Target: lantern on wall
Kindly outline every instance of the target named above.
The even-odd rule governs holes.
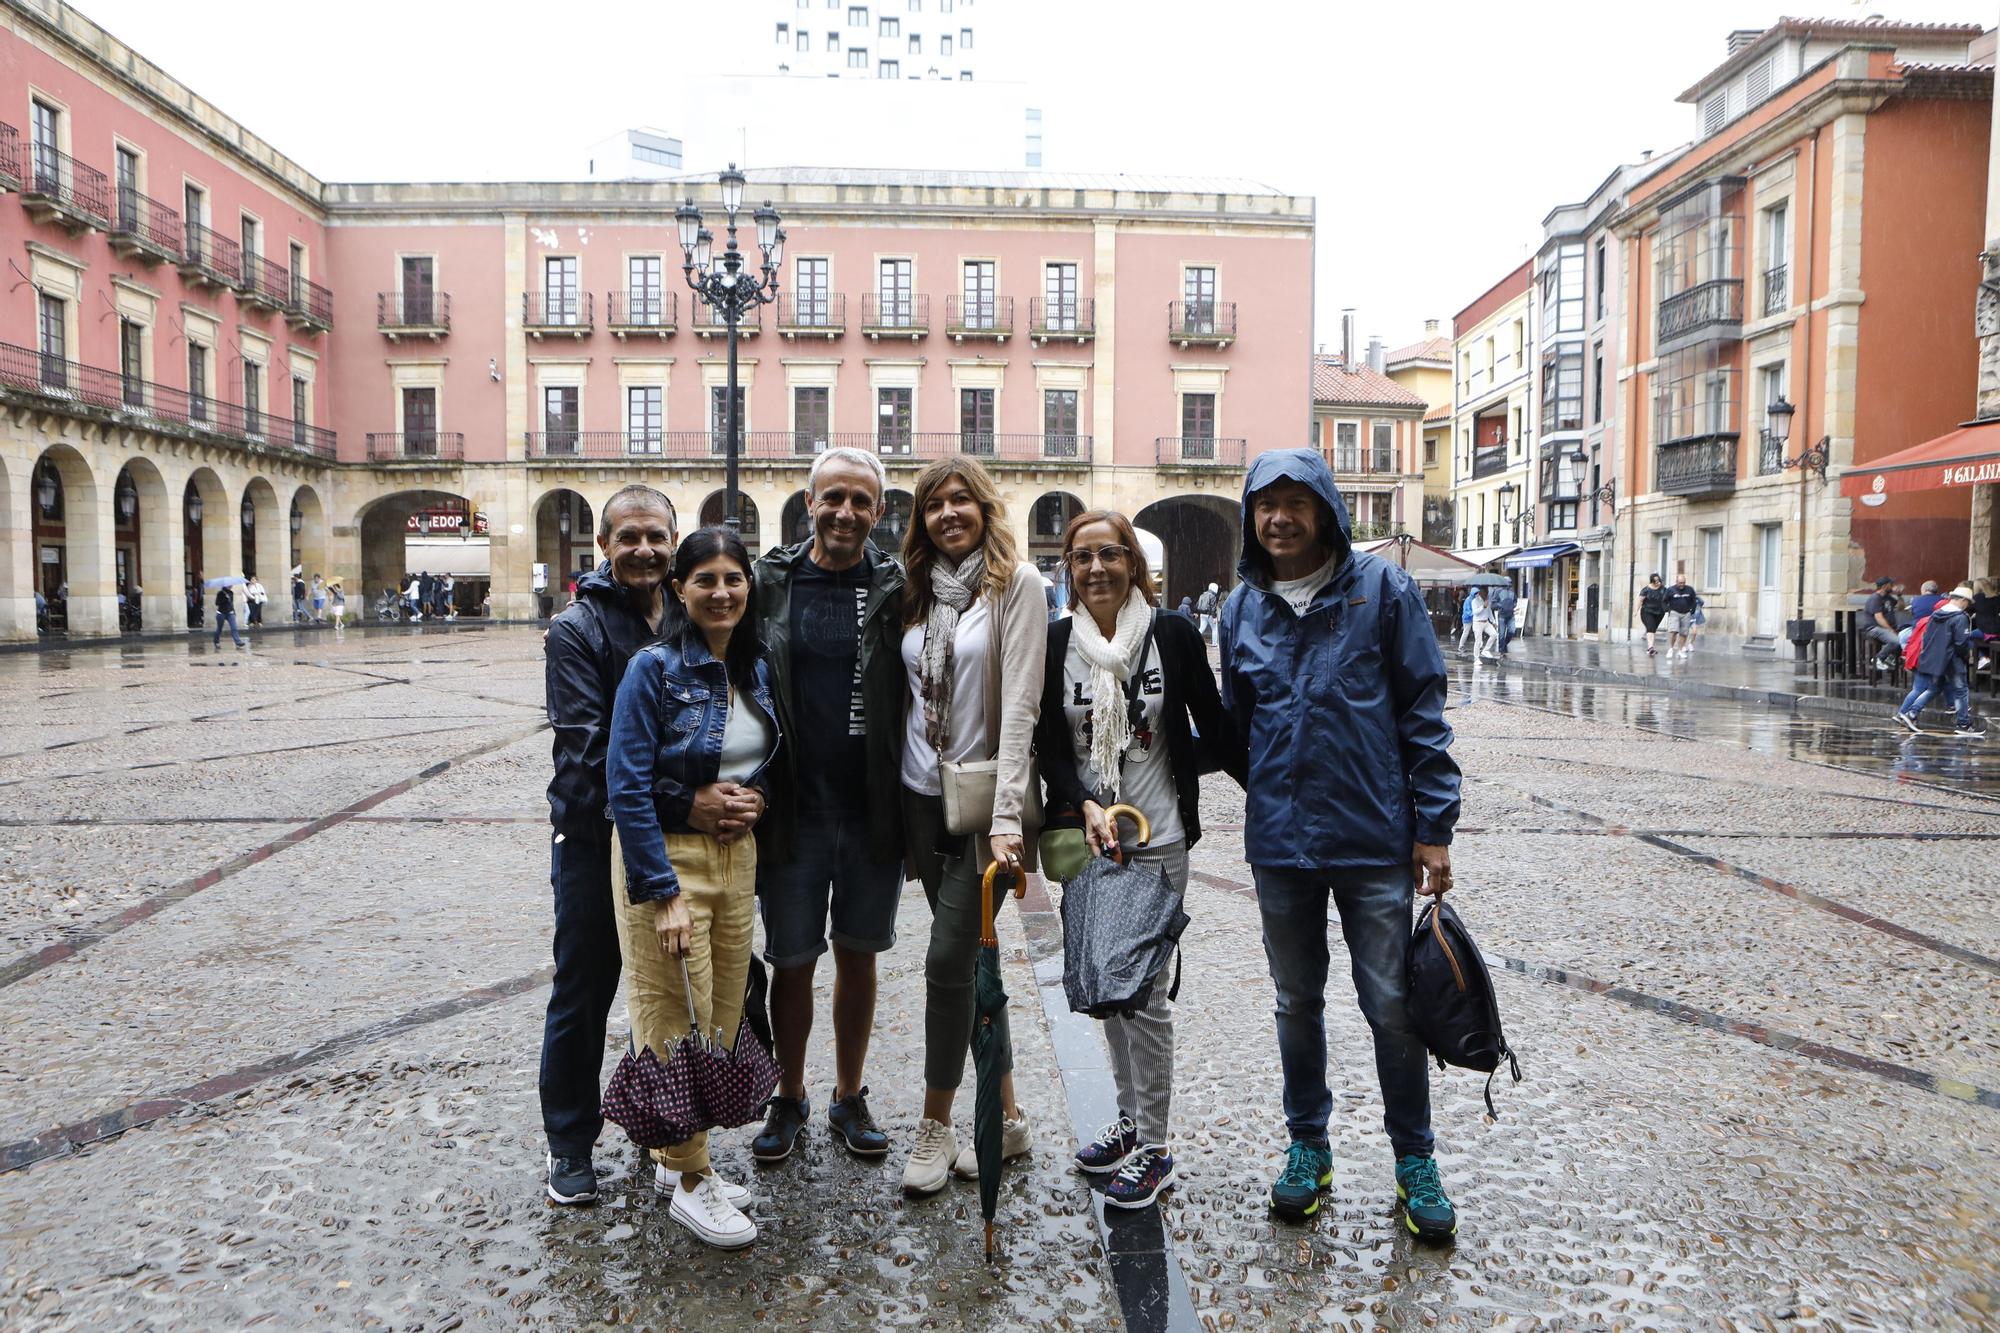
[[[136,487],[128,471],[120,474],[115,493],[115,502],[120,522],[126,526],[131,526],[136,517],[137,505]]]
[[[289,525],[292,535],[296,538],[302,530],[303,516],[295,496],[292,502],[289,514]]]
[[[54,465],[45,457],[37,469],[36,498],[44,518],[55,518],[60,495],[60,483]]]
[[[185,508],[188,521],[191,525],[200,526],[204,508],[200,492],[191,488],[187,494]]]

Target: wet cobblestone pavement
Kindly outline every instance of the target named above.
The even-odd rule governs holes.
[[[1475,1074],[1433,1075],[1440,1162],[1463,1219],[1455,1248],[1415,1247],[1397,1223],[1367,1031],[1340,980],[1328,992],[1336,1095],[1334,1192],[1311,1226],[1275,1224],[1262,1204],[1284,1144],[1271,1005],[1233,786],[1211,785],[1189,903],[1175,1118],[1180,1181],[1158,1212],[1104,1220],[1087,1184],[1066,1167],[1073,1126],[1102,1119],[1110,1086],[1094,1025],[1062,1012],[1056,920],[1039,892],[1002,917],[1004,967],[1016,1014],[1017,1078],[1037,1147],[1002,1188],[1000,1260],[983,1263],[973,1189],[907,1202],[896,1187],[918,1108],[925,905],[912,885],[884,971],[871,1100],[899,1148],[877,1165],[837,1152],[817,1118],[793,1162],[756,1172],[745,1130],[719,1137],[722,1170],[753,1185],[762,1239],[735,1256],[701,1250],[674,1224],[615,1127],[599,1145],[605,1203],[573,1212],[545,1204],[535,1080],[549,930],[539,639],[529,629],[269,635],[247,654],[177,643],[0,657],[0,1006],[0,1328],[1119,1327],[1982,1328],[2000,1319],[1991,1209],[2000,1192],[2000,925],[1993,874],[2000,805],[1978,796],[1992,760],[1925,737],[1922,774],[1869,747],[1811,742],[1828,725],[1707,700],[1663,701],[1634,690],[1464,673],[1451,710],[1468,779],[1454,897],[1488,955],[1527,1082],[1495,1085],[1501,1119],[1488,1124]],[[812,1075],[820,1117],[830,1070],[823,984]]]

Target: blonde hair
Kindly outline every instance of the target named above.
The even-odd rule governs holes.
[[[963,454],[953,454],[930,463],[918,476],[912,488],[911,520],[905,534],[901,556],[908,577],[904,593],[904,628],[927,622],[932,599],[930,570],[940,556],[930,537],[924,517],[928,500],[953,476],[960,478],[980,507],[983,523],[982,543],[987,563],[984,593],[997,603],[1005,596],[1019,562],[1013,534],[1005,525],[1006,507],[990,474],[978,460]]]

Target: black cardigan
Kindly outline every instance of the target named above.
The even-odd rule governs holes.
[[[1192,847],[1200,837],[1198,777],[1207,772],[1226,771],[1241,785],[1246,781],[1247,753],[1230,715],[1222,707],[1215,677],[1208,663],[1206,645],[1192,622],[1180,614],[1155,611],[1153,656],[1163,671],[1162,722],[1187,846]],[[1065,617],[1049,627],[1044,688],[1036,738],[1040,774],[1046,788],[1050,826],[1080,819],[1081,804],[1088,799],[1107,807],[1113,803],[1109,795],[1092,791],[1081,783],[1064,706],[1064,668],[1074,620]],[[1200,733],[1198,740],[1190,726],[1190,714]]]

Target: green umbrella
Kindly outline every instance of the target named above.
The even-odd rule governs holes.
[[[976,1082],[974,1102],[974,1144],[982,1215],[985,1222],[986,1258],[991,1260],[1002,1156],[1003,1130],[1000,1091],[1000,1042],[995,1022],[1005,1010],[1007,999],[1000,973],[995,926],[994,884],[996,873],[1012,876],[1016,897],[1024,895],[1025,883],[1018,871],[1004,871],[997,860],[987,868],[982,881],[982,931],[975,980],[975,1008],[971,1047]]]

